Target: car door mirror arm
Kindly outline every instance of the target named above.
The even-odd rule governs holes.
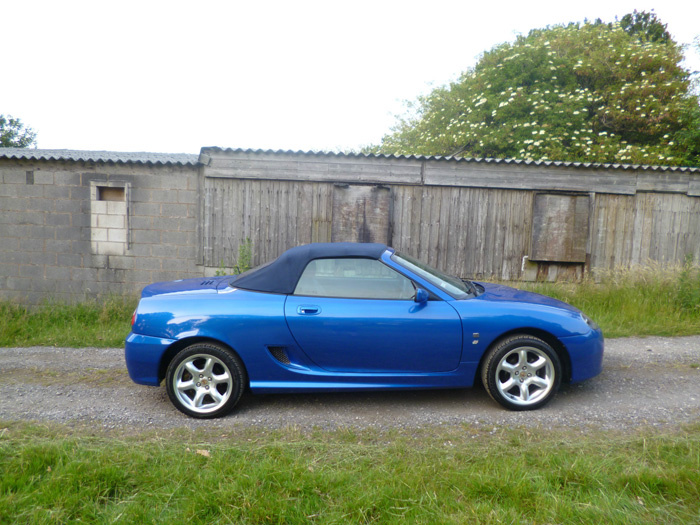
[[[414,296],[414,301],[417,303],[421,304],[426,303],[429,299],[429,293],[425,290],[421,288],[416,288],[416,292]]]

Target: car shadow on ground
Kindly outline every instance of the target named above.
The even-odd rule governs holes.
[[[519,421],[527,412],[512,412],[502,407],[489,397],[482,385],[478,384],[474,388],[460,389],[445,389],[302,393],[261,394],[245,393],[232,413],[219,420],[223,423],[236,423],[276,427],[292,425],[311,426],[343,426],[358,423],[363,425],[414,426],[447,422],[475,422],[482,416],[488,420],[499,419]],[[581,401],[601,394],[596,379],[574,385],[564,384],[551,404],[538,411],[561,410],[567,412],[581,409]],[[190,420],[187,416],[176,411],[170,402],[163,387],[152,404],[155,411],[172,409],[172,414]]]
[[[323,407],[339,409],[361,405],[365,407],[388,408],[403,406],[428,407],[433,406],[461,408],[467,405],[491,405],[501,408],[489,396],[481,384],[471,388],[459,389],[396,390],[386,391],[366,391],[307,393],[254,394],[247,390],[234,412],[240,414],[247,413],[270,406],[284,407],[288,409],[314,407]],[[574,384],[562,384],[558,393],[553,402],[562,398],[569,400],[590,391],[595,380],[590,380],[584,383]]]

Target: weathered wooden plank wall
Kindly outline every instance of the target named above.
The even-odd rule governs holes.
[[[388,243],[451,274],[467,277],[494,277],[502,279],[580,277],[585,269],[626,267],[651,261],[681,262],[688,253],[700,260],[700,173],[532,166],[319,154],[229,152],[217,149],[203,153],[202,263],[211,266],[235,264],[239,246],[249,237],[253,242],[254,265],[273,259],[289,247],[310,242],[372,240]],[[533,226],[536,214],[542,222],[559,215],[572,222],[560,227]],[[562,213],[547,212],[547,202],[560,202]],[[561,246],[548,246],[547,235]],[[534,256],[540,262],[524,264]],[[555,237],[564,235],[572,237],[563,241]],[[541,204],[536,211],[535,198]]]
[[[265,155],[253,153],[221,154],[215,152],[203,152],[200,158],[206,166],[205,171],[207,177],[231,178],[235,173],[235,178],[268,179],[298,181],[352,182],[357,183],[380,183],[390,181],[396,184],[421,184],[422,162],[417,160],[385,159],[375,162],[368,158],[327,155],[316,156],[292,153],[280,153]]]
[[[520,274],[522,257],[528,253],[532,202],[532,193],[509,190],[493,190],[474,188],[449,188],[422,186],[396,186],[391,188],[392,205],[386,222],[377,224],[381,230],[389,222],[394,226],[390,237],[367,239],[373,241],[390,243],[394,247],[455,275],[492,276],[507,279]],[[223,179],[207,179],[205,183],[204,248],[207,266],[233,265],[237,259],[239,246],[249,237],[254,243],[254,264],[259,264],[277,256],[289,247],[305,243],[330,241],[334,222],[340,217],[332,218],[334,185],[325,183]],[[357,241],[351,230],[335,229],[336,241]]]
[[[323,183],[272,181],[267,180],[211,179],[204,180],[204,203],[203,223],[204,263],[210,266],[231,266],[237,262],[239,247],[249,237],[253,243],[253,265],[260,264],[276,257],[291,246],[315,242],[329,242],[331,238],[332,195],[333,185]]]
[[[657,193],[639,193],[633,196],[596,194],[595,223],[591,253],[593,268],[611,269],[619,266],[626,267],[645,264],[650,260],[662,263],[682,262],[687,255],[692,255],[695,260],[700,260],[700,198],[679,194]]]
[[[479,188],[451,188],[435,186],[395,186],[393,190],[394,203],[392,244],[396,249],[412,255],[453,275],[481,277],[490,276],[507,279],[520,274],[522,257],[528,252],[531,221],[532,193],[509,190],[491,190]]]

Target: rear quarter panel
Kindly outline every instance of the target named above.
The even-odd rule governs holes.
[[[272,358],[267,350],[267,345],[291,346],[295,344],[287,327],[284,316],[284,306],[285,296],[232,289],[228,289],[220,293],[195,295],[183,294],[158,295],[142,299],[138,307],[136,320],[131,333],[175,341],[205,338],[223,343],[235,351],[242,359],[250,376],[254,377],[271,369]]]

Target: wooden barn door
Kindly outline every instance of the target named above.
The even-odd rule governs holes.
[[[391,244],[391,227],[390,222],[391,192],[389,188],[383,186],[355,185],[336,184],[333,189],[331,242],[375,242],[387,244]]]

